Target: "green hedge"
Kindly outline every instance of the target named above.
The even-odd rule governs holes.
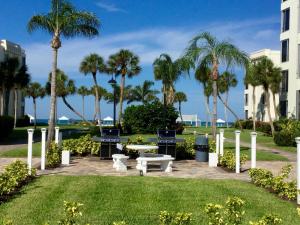
[[[298,137],[300,137],[300,121],[288,119],[284,119],[286,120],[282,120],[278,121],[278,130],[274,135],[274,141],[277,145],[282,146],[296,146],[295,138]]]
[[[14,119],[12,117],[8,116],[0,116],[0,128],[1,126],[0,133],[0,139],[3,139],[7,137],[12,133],[14,126]]]

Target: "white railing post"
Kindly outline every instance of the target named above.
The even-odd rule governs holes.
[[[220,129],[220,155],[223,156],[224,154],[224,129]]]
[[[59,132],[58,139],[58,144],[61,148],[62,144],[62,132]]]
[[[55,127],[55,144],[59,144],[59,127]]]
[[[42,135],[41,146],[41,170],[45,170],[45,166],[46,152],[46,128],[42,128],[41,131]]]
[[[256,168],[256,141],[257,133],[255,132],[251,132],[251,168]]]
[[[218,134],[216,134],[216,152],[218,156],[220,154],[220,150],[219,152],[220,148],[220,135]]]
[[[297,204],[300,204],[300,193],[299,195],[300,187],[300,137],[298,137],[294,140],[296,140],[297,146]]]
[[[28,170],[28,174],[31,175],[32,163],[32,151],[33,135],[34,129],[27,129],[28,133],[28,151],[27,162]]]
[[[236,173],[240,173],[240,132],[241,131],[237,130],[235,132],[235,137],[236,141],[235,139],[236,143],[235,143],[236,145],[235,149],[236,163]]]

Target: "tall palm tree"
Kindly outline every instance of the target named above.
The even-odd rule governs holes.
[[[199,81],[203,86],[203,95],[205,98],[204,103],[205,101],[206,112],[207,116],[206,121],[206,129],[208,126],[208,119],[211,123],[212,121],[211,114],[209,106],[209,101],[210,97],[212,94],[212,87],[211,72],[210,68],[205,65],[203,65],[201,66],[196,68],[195,75],[195,79]]]
[[[45,14],[39,14],[35,15],[29,20],[28,25],[28,30],[30,33],[38,29],[44,30],[49,33],[52,37],[51,46],[53,50],[52,77],[51,75],[51,92],[50,109],[49,124],[48,133],[47,148],[49,147],[54,135],[55,118],[56,98],[56,76],[58,55],[58,51],[61,46],[61,37],[70,38],[75,36],[79,36],[92,37],[98,35],[98,29],[100,25],[100,22],[96,16],[92,13],[86,11],[82,11],[77,9],[69,2],[65,0],[51,0],[51,7],[49,12]]]
[[[36,129],[37,114],[36,111],[36,99],[39,98],[43,98],[45,96],[46,92],[45,88],[42,87],[39,83],[35,82],[31,83],[29,83],[29,84],[24,90],[26,96],[33,99],[34,117],[34,129]]]
[[[16,128],[17,117],[18,99],[18,90],[22,90],[24,88],[29,84],[30,80],[30,75],[28,72],[27,66],[26,65],[22,65],[17,72],[13,77],[14,87],[14,128]]]
[[[186,102],[187,101],[187,97],[185,93],[183,92],[177,92],[175,93],[174,102],[178,102],[178,108],[180,115],[182,123],[183,121],[181,109],[181,104],[182,102]]]
[[[131,85],[128,85],[124,87],[123,99],[124,103],[126,101],[128,102],[130,98],[130,94],[132,90],[132,89]],[[120,97],[121,89],[119,85],[117,84],[112,84],[112,88],[115,89],[115,99],[117,105],[120,101]],[[107,92],[104,98],[107,102],[108,103],[113,103],[114,101],[114,93],[112,92]]]
[[[75,110],[67,100],[66,97],[70,95],[72,95],[76,93],[76,89],[74,80],[68,78],[68,77],[64,72],[59,69],[57,69],[56,74],[56,95],[57,97],[61,97],[65,105],[74,113],[78,116],[85,122],[89,123],[79,112]],[[51,87],[52,73],[50,73],[49,76],[48,81],[46,84],[46,90],[47,94],[51,94]]]
[[[97,54],[93,53],[85,57],[81,62],[79,70],[86,75],[89,73],[92,74],[93,79],[94,83],[94,90],[96,98],[97,99],[99,99],[98,87],[96,75],[97,75],[97,72],[104,73],[102,72],[106,72],[106,67],[103,58]],[[101,119],[100,112],[100,108],[99,101],[95,101],[95,105],[96,119],[99,124],[100,133],[101,131],[102,133]]]
[[[252,115],[253,127],[253,131],[256,131],[256,96],[255,91],[256,93],[256,87],[261,85],[260,79],[258,73],[257,74],[255,70],[255,66],[254,62],[251,62],[248,66],[246,70],[246,74],[244,80],[245,85],[251,85],[252,87]]]
[[[137,75],[141,72],[141,68],[139,64],[139,57],[130,51],[125,49],[122,49],[118,52],[110,56],[107,65],[108,63],[108,72],[117,76],[119,75],[121,76],[120,95],[119,116],[118,120],[119,124],[121,123],[123,106],[124,94],[125,81],[126,75],[129,79],[130,78]]]
[[[90,90],[91,96],[92,94],[95,98],[95,105],[100,105],[100,102],[102,98],[106,96],[107,92],[107,90],[99,86],[96,87],[94,84],[93,88],[92,86]],[[94,112],[94,120],[95,120],[97,113],[96,109]],[[99,123],[101,123],[101,119],[100,118]],[[97,92],[95,92],[95,91],[97,87]],[[96,94],[97,93],[99,94]]]
[[[212,70],[211,77],[213,84],[213,111],[212,128],[212,132],[214,139],[216,136],[216,131],[217,109],[217,100],[218,96],[217,83],[219,76],[219,70],[220,64],[224,64],[228,68],[234,65],[243,66],[245,67],[248,63],[249,59],[246,53],[240,50],[234,45],[227,41],[220,41],[209,33],[205,32],[194,37],[190,42],[185,52],[184,58],[187,58],[188,60],[193,62],[192,67],[195,68],[202,64],[209,66]]]
[[[237,86],[238,82],[236,75],[227,71],[223,72],[225,73],[222,73],[220,77],[219,77],[218,90],[221,94],[225,93],[225,97],[224,112],[227,128],[229,128],[227,112],[228,104],[229,92],[230,88],[235,87]],[[223,100],[222,98],[221,101]],[[221,99],[221,96],[220,97]]]
[[[278,118],[278,109],[276,103],[276,93],[277,95],[280,91],[280,87],[282,80],[282,76],[280,71],[278,70],[282,70],[279,68],[275,68],[273,75],[270,82],[270,89],[272,93],[273,104],[275,116],[275,120],[279,119]]]
[[[261,84],[262,85],[264,90],[264,94],[266,98],[267,110],[272,133],[273,137],[274,136],[275,128],[274,130],[273,120],[271,116],[270,101],[270,90],[275,77],[281,76],[281,70],[279,67],[275,67],[272,61],[266,57],[263,57],[256,61],[255,66],[255,71],[257,74]]]
[[[84,86],[80,86],[77,91],[78,94],[81,95],[82,99],[82,114],[84,118],[85,116],[85,96],[87,96],[91,93],[90,92],[88,88]]]
[[[129,97],[129,101],[128,99],[127,104],[129,104],[133,102],[141,102],[144,104],[155,100],[156,99],[157,99],[156,95],[160,92],[158,91],[150,88],[154,85],[154,82],[152,81],[147,80],[141,85],[135,86],[130,92]]]

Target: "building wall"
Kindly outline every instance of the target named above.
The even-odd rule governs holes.
[[[266,104],[264,104],[264,91],[262,86],[259,86],[255,87],[255,106],[253,103],[253,99],[252,95],[253,91],[253,87],[250,85],[248,85],[248,88],[245,88],[244,93],[244,105],[245,119],[252,118],[253,116],[253,107],[254,105],[255,112],[255,116],[256,120],[267,122],[269,121],[269,118],[267,110]],[[280,51],[275,51],[268,49],[265,49],[258,51],[250,54],[250,58],[253,60],[258,59],[265,56],[272,60],[275,66],[279,67],[280,65]],[[272,94],[270,91],[270,104],[271,118],[275,120],[275,113],[274,104]],[[279,104],[279,96],[277,93],[275,96],[275,106],[277,107]]]
[[[282,1],[281,8],[282,19],[281,33],[280,38],[281,42],[285,40],[289,40],[288,53],[288,60],[285,62],[281,62],[281,67],[283,71],[288,71],[288,92],[284,93],[281,93],[280,97],[281,102],[287,100],[287,105],[288,117],[300,119],[300,67],[300,60],[299,56],[300,52],[300,25],[299,0],[288,0]],[[289,29],[283,32],[283,25],[284,27],[283,18],[283,12],[288,9],[290,10],[289,25]]]
[[[18,45],[14,43],[10,42],[6,40],[0,40],[0,62],[5,60],[6,57],[13,57],[18,58],[20,66],[20,67],[25,64],[26,64],[26,58],[25,51]],[[17,118],[24,116],[25,102],[25,98],[21,90],[17,90],[18,99],[17,106]],[[9,94],[8,115],[13,116],[14,116],[14,91],[10,89]],[[5,102],[4,100],[4,105],[6,108]],[[1,105],[1,100],[0,103]],[[6,111],[5,109],[4,112]]]

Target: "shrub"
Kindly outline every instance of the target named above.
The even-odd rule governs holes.
[[[296,146],[295,139],[296,137],[300,136],[300,121],[293,120],[289,119],[290,120],[285,119],[287,120],[282,120],[278,122],[278,130],[279,131],[275,132],[274,139],[274,141],[277,145],[282,146]]]
[[[89,135],[82,136],[77,139],[68,139],[63,141],[62,144],[62,149],[70,151],[73,154],[83,156],[89,154],[96,155],[99,153],[100,143],[93,141],[91,135],[87,134]]]
[[[17,119],[16,124],[17,127],[23,127],[30,126],[30,119],[26,114],[24,117]]]
[[[0,133],[0,139],[3,139],[7,137],[12,133],[14,126],[14,119],[12,117],[8,116],[0,116],[0,128],[1,126]]]
[[[165,110],[163,103],[156,101],[155,102],[142,105],[134,105],[127,107],[124,113],[124,128],[127,133],[155,133],[159,129],[165,129],[167,125],[168,129],[176,129],[176,120],[178,117],[178,113],[173,106],[167,106]]]
[[[61,154],[62,148],[53,142],[52,142],[49,147],[46,154],[47,163],[47,167],[50,168],[54,168],[60,165],[61,161]]]
[[[81,213],[80,208],[83,204],[76,202],[72,202],[64,201],[64,210],[65,218],[60,220],[58,223],[60,225],[76,225],[77,223],[77,218],[82,216],[82,211]]]
[[[188,137],[190,138],[186,138],[185,142],[177,143],[176,148],[176,158],[179,159],[194,159],[195,157],[195,145],[194,138]]]
[[[256,130],[264,133],[268,135],[271,135],[271,127],[269,123],[260,121],[257,121],[255,122],[256,126]],[[240,120],[240,122],[242,126],[243,129],[247,129],[252,130],[253,128],[253,121],[251,120]],[[238,129],[240,129],[240,127],[238,121],[237,120],[234,124],[234,127]],[[276,125],[275,127],[277,127]]]
[[[282,219],[275,215],[270,214],[263,216],[259,221],[255,222],[250,221],[249,224],[252,225],[277,225],[282,223]]]
[[[229,151],[225,151],[223,156],[220,158],[219,163],[221,166],[227,168],[231,170],[235,170],[236,164],[235,154],[233,152]],[[247,155],[243,154],[241,154],[240,159],[240,167],[242,167],[243,163],[244,165],[247,159]]]
[[[186,225],[190,224],[192,220],[191,218],[192,214],[190,213],[181,213],[183,212],[175,213],[171,213],[167,211],[161,211],[159,217],[160,225]]]

